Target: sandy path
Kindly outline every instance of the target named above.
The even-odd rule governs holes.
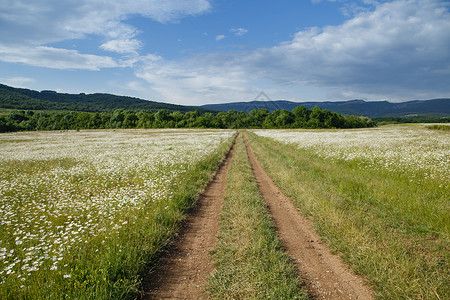
[[[374,299],[370,289],[361,278],[352,273],[339,257],[330,253],[329,249],[321,242],[320,238],[311,225],[311,223],[302,216],[287,197],[278,189],[268,175],[262,168],[248,144],[244,138],[247,149],[248,156],[262,195],[268,206],[275,223],[279,237],[285,247],[288,254],[295,262],[300,275],[304,280],[309,294],[316,299]]]
[[[196,206],[186,221],[178,239],[171,248],[169,254],[161,263],[161,268],[157,271],[148,279],[145,293],[143,299],[207,299],[208,295],[204,290],[207,276],[215,268],[208,252],[215,247],[220,218],[219,213],[222,206],[227,172],[229,163],[231,160],[234,149],[234,145],[215,176],[199,199]]]

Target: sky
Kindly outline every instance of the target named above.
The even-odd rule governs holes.
[[[450,97],[450,1],[432,0],[351,1],[345,0],[106,0],[0,0],[0,83],[37,90],[53,90],[66,93],[107,93],[137,97],[154,101],[186,105],[197,105],[254,100],[263,90],[272,100],[311,101],[332,101],[356,99],[371,101],[385,100],[399,102],[408,100]]]

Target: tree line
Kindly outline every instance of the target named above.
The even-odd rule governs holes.
[[[179,111],[170,112],[165,109],[161,109],[156,112],[149,111],[119,110],[97,113],[70,111],[24,111],[16,110],[0,116],[0,132],[47,130],[111,129],[126,128],[220,128],[227,129],[250,128],[355,128],[372,127],[376,124],[368,117],[345,116],[317,107],[309,109],[299,105],[291,111],[285,110],[276,110],[271,113],[266,109],[255,109],[248,113],[231,110],[227,112],[219,112],[215,114],[207,112],[202,114],[197,110],[183,113]]]
[[[377,117],[372,119],[379,125],[391,124],[412,123],[450,123],[450,117],[428,116],[413,116],[409,117]]]

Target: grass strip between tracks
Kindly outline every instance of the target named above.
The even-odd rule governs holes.
[[[301,286],[300,281],[293,264],[284,252],[276,234],[274,226],[264,202],[261,197],[258,187],[250,166],[243,141],[239,138],[234,156],[229,168],[223,207],[221,213],[221,227],[216,248],[213,252],[213,258],[217,269],[210,276],[208,289],[213,299],[308,299]]]
[[[358,168],[354,163],[341,161],[333,162],[320,158],[313,151],[305,150],[248,133],[246,134],[254,152],[264,168],[283,192],[293,200],[294,204],[303,214],[312,218],[316,230],[329,245],[333,252],[338,253],[351,267],[357,273],[366,277],[373,288],[376,297],[382,299],[448,299],[450,295],[448,285],[450,278],[448,191],[439,187],[439,183],[418,184],[410,181],[407,176],[400,176],[375,169],[371,170]]]

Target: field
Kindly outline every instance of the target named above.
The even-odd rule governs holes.
[[[186,209],[190,206],[217,166],[230,144],[231,131],[212,131],[133,130],[125,131],[40,132],[8,134],[0,134],[0,219],[0,299],[43,298],[45,294],[51,298],[69,297],[92,298],[123,298],[139,288],[139,278],[146,265],[174,232]]]
[[[284,143],[295,144],[301,149],[311,150],[324,159],[328,159],[332,162],[341,161],[355,162],[360,167],[368,169],[387,170],[396,174],[409,176],[412,180],[425,182],[429,179],[437,179],[444,184],[450,182],[450,136],[439,132],[435,132],[413,125],[404,125],[402,126],[388,126],[377,128],[360,130],[328,131],[314,131],[298,130],[294,131],[284,130],[265,130],[255,131],[258,135],[271,138]]]
[[[282,236],[281,228],[263,195],[253,164],[249,163],[249,149],[279,189],[294,206],[294,214],[298,212],[309,219],[320,236],[310,248],[326,245],[369,285],[376,299],[450,299],[450,134],[444,130],[432,130],[420,125],[399,125],[365,129],[337,130],[255,130],[241,132],[248,144],[239,136],[233,149],[226,175],[217,244],[211,254],[215,270],[205,279],[203,290],[216,299],[308,298],[308,277],[300,274]],[[144,279],[149,270],[161,268],[158,256],[180,231],[182,222],[233,143],[235,131],[221,130],[109,130],[54,132],[32,132],[0,134],[0,299],[42,298],[113,299],[137,298],[145,287]],[[183,273],[179,279],[169,278],[172,282],[183,281]]]
[[[359,130],[340,131],[336,130],[309,131],[303,130],[255,130],[251,137],[256,153],[262,164],[278,186],[290,197],[299,210],[313,221],[317,231],[327,242],[333,251],[341,256],[353,270],[367,278],[377,297],[381,299],[419,298],[432,299],[448,299],[450,295],[449,282],[450,254],[450,202],[450,135],[444,131],[430,130],[420,126],[405,125]]]

